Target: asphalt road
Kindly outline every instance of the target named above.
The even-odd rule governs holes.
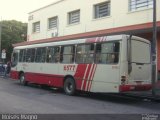
[[[63,93],[63,91],[59,90],[47,89],[43,89],[36,85],[22,86],[20,85],[18,81],[16,81],[9,79],[5,79],[1,77],[0,78],[0,113],[25,114],[57,114],[152,114],[150,113],[159,114],[160,112],[160,103],[144,100],[134,99],[132,98],[116,97],[108,95],[97,95],[93,94],[91,95],[83,93],[78,94],[80,95],[74,96],[68,96]]]

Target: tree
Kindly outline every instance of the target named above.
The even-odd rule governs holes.
[[[1,26],[2,24],[2,30],[1,41],[1,45],[2,49],[6,49],[6,61],[10,60],[11,58],[11,54],[13,50],[12,44],[13,44],[25,41],[27,40],[27,23],[23,23],[18,21],[12,20],[8,20],[10,21],[2,21]]]

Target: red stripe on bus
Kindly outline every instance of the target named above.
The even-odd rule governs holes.
[[[51,86],[59,87],[63,87],[63,82],[64,76],[62,75],[48,74],[36,73],[26,72],[25,75],[25,79],[31,83],[44,84]],[[19,72],[17,71],[11,71],[10,76],[13,80],[14,79],[18,80],[19,78]]]
[[[45,84],[51,86],[59,87],[63,87],[63,83],[64,75],[60,75],[50,74],[36,73],[26,72],[25,75],[25,79],[30,82],[40,84]]]
[[[93,76],[91,80],[90,85],[88,89],[88,91],[91,91],[91,88],[92,84],[95,74],[97,68],[97,64],[95,64],[95,68],[93,74]]]
[[[11,78],[14,79],[19,79],[19,73],[16,71],[11,70],[10,75]]]
[[[93,64],[93,65],[90,76],[89,75],[88,83],[86,91],[88,91],[89,86],[91,81],[92,80],[95,67],[95,64]]]
[[[87,64],[79,64],[77,67],[77,69],[75,73],[74,77],[76,81],[76,87],[79,91],[81,88],[82,82],[83,76],[84,78],[85,71],[87,67]]]
[[[84,79],[84,82],[82,90],[86,91],[85,90],[86,84],[88,80],[88,78],[91,68],[92,64],[89,64],[89,65],[86,75]]]

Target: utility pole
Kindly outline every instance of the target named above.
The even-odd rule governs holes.
[[[156,90],[155,86],[156,88],[155,84],[157,80],[157,32],[156,17],[156,0],[153,0],[153,33],[152,48],[152,95],[155,96],[156,94],[155,88]]]
[[[0,52],[1,50],[1,38],[2,26],[2,21],[0,21]]]

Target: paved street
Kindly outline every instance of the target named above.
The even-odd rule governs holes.
[[[30,113],[53,114],[58,113],[63,114],[61,113],[70,114],[68,113],[77,114],[75,113],[82,114],[87,114],[91,113],[92,114],[104,113],[111,114],[109,113],[116,114],[135,114],[152,113],[156,113],[158,114],[160,110],[160,103],[148,101],[146,100],[141,100],[130,98],[116,97],[104,95],[88,95],[84,94],[84,93],[77,96],[69,96],[65,95],[62,91],[58,90],[48,89],[43,89],[37,86],[33,85],[25,86],[21,86],[18,81],[16,81],[9,79],[5,79],[1,77],[0,78],[0,113],[16,113],[14,114],[23,113]]]

